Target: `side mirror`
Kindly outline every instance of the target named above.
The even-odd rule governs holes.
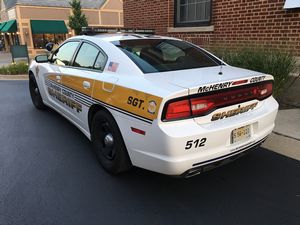
[[[38,63],[45,63],[49,62],[48,57],[47,55],[39,55],[35,57],[35,61]]]
[[[45,47],[47,51],[51,52],[54,46],[55,45],[51,42],[47,43]]]

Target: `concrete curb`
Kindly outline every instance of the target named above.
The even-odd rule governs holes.
[[[300,109],[295,108],[297,109],[289,109],[279,110],[277,116],[275,123],[274,133],[277,134],[300,141]],[[300,147],[299,150],[300,152]]]
[[[289,109],[279,110],[276,119],[275,124],[276,124],[272,134],[269,137],[263,145],[264,148],[297,160],[300,160],[300,109],[295,108],[293,109]]]
[[[284,136],[280,135],[281,134],[272,133],[264,143],[262,146],[264,148],[277,153],[288,157],[300,161],[300,141]]]
[[[28,75],[26,74],[22,75],[0,75],[0,81],[3,80],[28,80]]]

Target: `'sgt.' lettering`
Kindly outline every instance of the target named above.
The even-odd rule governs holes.
[[[204,147],[207,140],[207,138],[204,138],[200,139],[187,141],[185,149],[188,150],[192,148],[194,145],[194,148]]]
[[[133,96],[129,96],[128,99],[127,104],[131,105],[135,107],[141,108],[144,102],[144,100],[132,97]]]

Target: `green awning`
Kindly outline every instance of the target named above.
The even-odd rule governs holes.
[[[68,33],[68,30],[66,26],[64,21],[54,20],[31,20],[31,26],[32,34],[59,34]]]
[[[5,26],[6,22],[2,22],[1,24],[0,22],[0,31],[1,33],[1,29]]]
[[[16,20],[9,20],[11,21],[7,21],[5,25],[2,27],[1,32],[6,33],[13,33],[17,32],[17,25]]]

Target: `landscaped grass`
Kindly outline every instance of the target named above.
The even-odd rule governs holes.
[[[28,72],[28,64],[23,62],[17,62],[19,63],[14,63],[7,66],[0,67],[0,74],[6,75],[10,75],[27,74]]]
[[[264,73],[273,75],[275,80],[274,92],[274,96],[278,97],[283,91],[287,84],[293,79],[290,75],[296,68],[296,59],[292,54],[275,50],[268,49],[259,47],[255,47],[247,46],[249,47],[244,47],[234,50],[230,50],[223,48],[214,49],[212,50],[218,57],[223,58],[224,61],[233,66],[240,67]]]

